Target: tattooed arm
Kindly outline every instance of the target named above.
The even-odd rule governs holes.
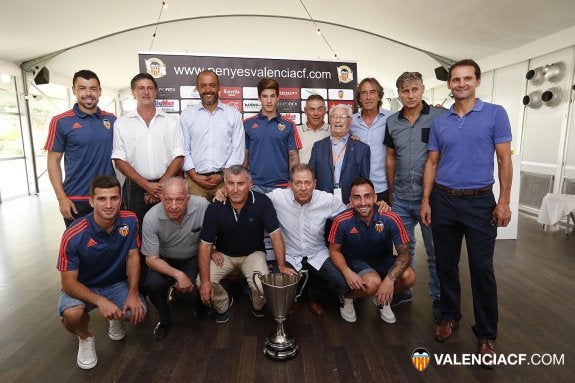
[[[289,169],[291,170],[292,167],[299,164],[300,163],[299,158],[298,150],[297,149],[295,150],[290,150],[289,153]]]
[[[383,304],[390,303],[393,298],[394,290],[394,283],[398,280],[409,265],[411,256],[409,242],[396,246],[398,254],[394,264],[381,283],[376,294],[379,304]]]

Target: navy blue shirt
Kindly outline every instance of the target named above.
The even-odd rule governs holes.
[[[246,256],[256,251],[265,251],[264,238],[264,230],[270,234],[279,229],[279,223],[276,212],[270,199],[262,193],[250,191],[246,204],[237,212],[227,200],[224,204],[218,201],[211,204],[206,211],[200,238],[203,242],[215,244],[218,251],[228,256],[235,257]]]
[[[346,259],[356,259],[364,261],[368,263],[375,262],[379,262],[383,259],[395,256],[391,253],[387,253],[391,240],[397,246],[404,244],[409,242],[409,236],[399,216],[395,213],[390,211],[380,214],[375,205],[372,221],[368,226],[353,209],[348,209],[337,215],[330,230],[328,242],[342,245],[342,253]]]
[[[136,215],[130,211],[120,211],[116,219],[114,230],[109,234],[96,224],[92,213],[73,222],[71,226],[67,228],[62,237],[57,267],[60,272],[79,270],[78,281],[88,287],[98,287],[109,286],[121,281],[125,281],[127,277],[126,264],[129,250],[136,249],[140,246],[138,231],[138,221]]]

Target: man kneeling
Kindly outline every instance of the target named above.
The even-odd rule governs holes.
[[[94,212],[73,222],[63,234],[58,261],[58,269],[61,273],[62,291],[59,302],[59,311],[63,325],[79,338],[79,348],[76,362],[81,369],[89,369],[95,367],[97,363],[94,335],[88,328],[90,317],[88,312],[97,307],[101,315],[110,321],[108,336],[113,340],[122,340],[125,336],[123,320],[136,324],[144,319],[147,309],[144,299],[138,292],[138,284],[140,268],[138,248],[140,244],[138,233],[138,223],[135,213],[120,210],[121,199],[120,184],[114,176],[98,176],[91,182],[89,202]]]
[[[377,199],[372,182],[358,176],[352,183],[350,197],[352,208],[341,213],[335,218],[328,237],[330,256],[334,264],[341,272],[351,290],[342,297],[343,306],[340,310],[343,319],[349,322],[356,322],[356,316],[352,298],[374,296],[382,320],[388,323],[393,323],[397,320],[389,305],[394,295],[413,286],[415,282],[415,271],[409,266],[410,258],[409,237],[399,216],[392,212],[379,213],[374,206]],[[388,252],[390,240],[395,244],[398,255],[396,256]]]

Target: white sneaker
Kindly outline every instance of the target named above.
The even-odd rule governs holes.
[[[117,341],[124,339],[126,335],[123,322],[122,320],[110,320],[109,323],[109,330],[108,334],[110,339]]]
[[[96,366],[98,360],[95,347],[95,340],[93,336],[85,339],[79,338],[79,347],[77,357],[77,362],[78,366],[82,369],[90,369]]]
[[[396,322],[396,318],[389,304],[384,305],[379,308],[380,313],[380,317],[383,321],[391,324]]]
[[[344,306],[340,307],[340,312],[343,319],[349,322],[355,322],[356,320],[356,316],[353,299],[349,298],[345,298],[342,295],[341,300]]]

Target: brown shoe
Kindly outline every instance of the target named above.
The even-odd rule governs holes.
[[[495,358],[496,354],[494,344],[494,340],[483,338],[478,340],[478,353],[481,358],[481,366],[489,369],[493,369],[495,365]]]
[[[308,306],[310,311],[316,316],[320,316],[324,315],[325,311],[323,306],[321,304],[313,302],[309,302]]]
[[[451,336],[453,331],[457,329],[459,325],[459,322],[454,320],[443,320],[436,328],[435,335],[435,339],[440,342],[444,342],[448,340]]]

